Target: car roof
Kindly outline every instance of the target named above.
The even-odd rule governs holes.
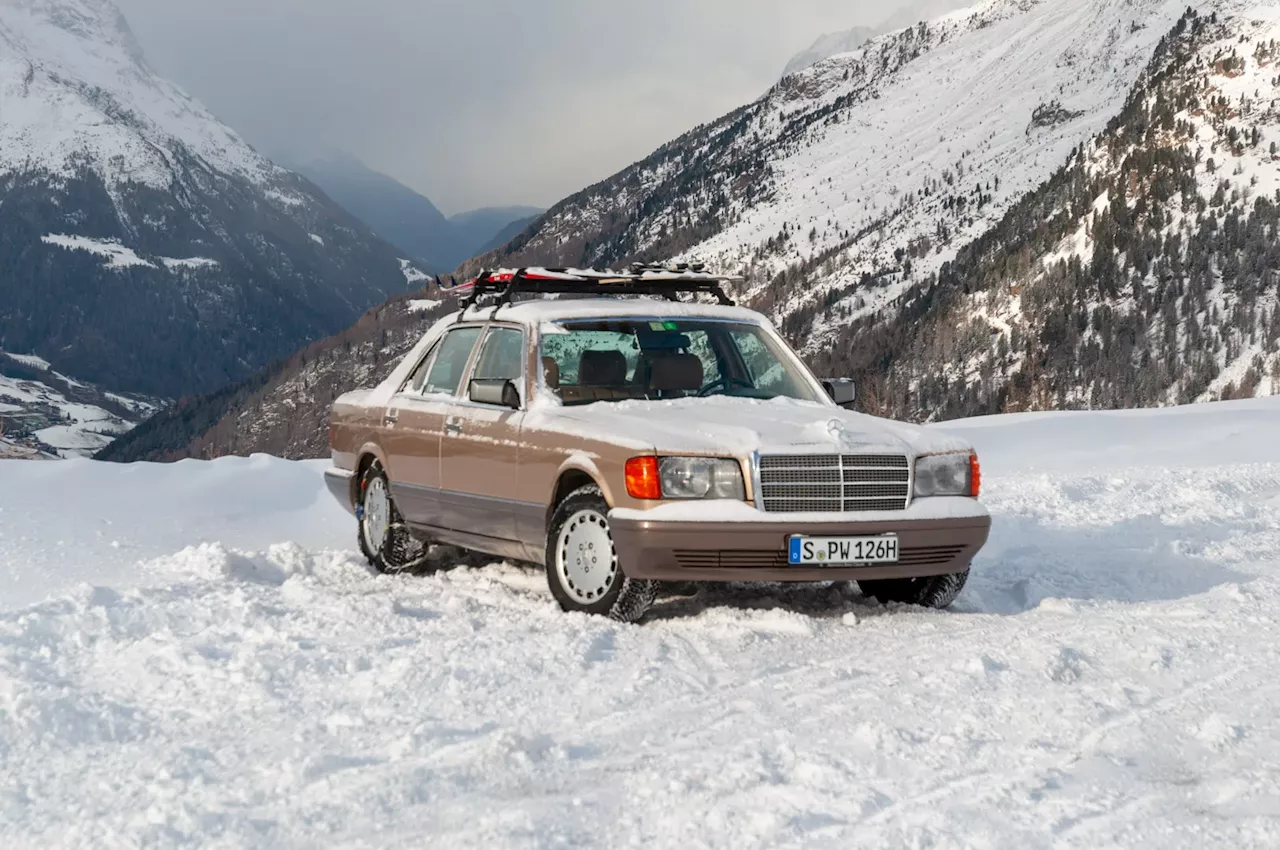
[[[500,307],[487,306],[470,308],[461,319],[467,321],[488,320],[505,321],[535,326],[541,323],[565,320],[588,320],[596,318],[643,318],[672,319],[681,318],[714,319],[748,322],[754,324],[768,324],[768,319],[758,312],[744,308],[710,304],[679,302],[647,298],[616,298],[604,297],[554,300],[545,299],[533,300]]]

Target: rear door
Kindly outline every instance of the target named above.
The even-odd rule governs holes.
[[[407,522],[413,525],[439,527],[441,522],[440,489],[440,447],[449,410],[454,402],[482,332],[480,325],[453,327],[430,351],[392,401],[385,415],[383,448],[387,455],[388,473],[395,502]]]
[[[449,527],[475,537],[504,541],[517,541],[516,518],[529,511],[539,514],[539,523],[546,506],[524,504],[518,501],[521,432],[527,398],[525,371],[529,358],[526,330],[516,325],[491,325],[486,331],[467,384],[448,411],[441,447],[441,496],[443,520]],[[471,379],[510,380],[520,392],[521,409],[475,402],[468,397]]]

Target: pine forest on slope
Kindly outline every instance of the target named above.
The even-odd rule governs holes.
[[[1274,6],[1230,22],[1189,12],[1162,43],[1124,109],[1100,136],[1078,149],[1047,184],[1018,203],[994,229],[966,248],[938,276],[909,289],[888,321],[866,316],[846,325],[818,362],[823,369],[856,374],[881,412],[920,418],[1035,409],[1138,407],[1280,393],[1280,314],[1278,310],[1280,201],[1280,12]],[[791,328],[804,327],[813,316],[789,316]]]

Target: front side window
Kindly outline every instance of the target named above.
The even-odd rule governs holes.
[[[438,346],[438,351],[430,366],[423,389],[423,393],[435,393],[456,394],[470,356],[481,333],[481,329],[476,327],[469,327],[450,330]]]
[[[567,405],[634,399],[665,399],[718,396],[769,399],[781,396],[807,401],[822,401],[775,340],[763,328],[750,324],[709,320],[614,320],[606,321],[568,321],[544,327],[541,339],[545,385]]]

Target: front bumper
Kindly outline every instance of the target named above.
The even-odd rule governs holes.
[[[621,567],[630,578],[677,581],[736,581],[795,582],[911,578],[963,572],[988,539],[991,523],[989,515],[957,518],[877,520],[846,522],[697,522],[611,517],[610,524]],[[821,536],[871,536],[896,533],[900,542],[900,561],[895,564],[831,568],[791,567],[788,562],[788,540],[792,535]]]
[[[355,472],[338,468],[329,468],[324,471],[324,481],[329,491],[348,512],[354,513],[353,488],[352,484]]]

